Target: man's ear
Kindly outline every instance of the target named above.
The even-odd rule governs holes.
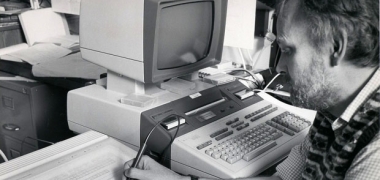
[[[348,39],[346,31],[341,29],[336,37],[334,37],[334,44],[333,53],[331,56],[331,64],[332,66],[336,66],[342,61],[346,54],[347,47],[347,43]]]

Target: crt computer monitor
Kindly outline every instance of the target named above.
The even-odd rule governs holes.
[[[80,14],[80,40],[81,52],[84,59],[104,67],[113,72],[144,83],[154,83],[193,72],[216,64],[220,62],[222,53],[227,5],[227,0],[82,0]]]

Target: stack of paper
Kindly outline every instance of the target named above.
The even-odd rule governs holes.
[[[23,49],[27,49],[29,46],[25,43],[21,43],[23,44],[19,44],[15,45],[0,49],[0,59],[5,60],[19,62],[24,62],[20,59],[9,55],[9,54]]]
[[[50,43],[38,44],[30,47],[26,44],[21,44],[5,48],[2,49],[0,53],[0,58],[4,60],[8,60],[12,61],[21,62],[25,61],[32,65],[34,65],[60,58],[65,56],[72,52],[72,51],[66,48]]]
[[[62,47],[70,49],[72,48],[79,47],[79,36],[77,35],[62,35],[58,36],[50,37],[35,43],[35,44],[48,43],[52,43]]]
[[[0,58],[4,60],[14,61],[17,62],[21,62],[25,61],[32,65],[34,65],[45,62],[57,59],[65,56],[70,53],[79,51],[79,35],[62,35],[60,36],[50,37],[35,43],[34,45],[30,47],[25,43],[12,46],[0,49]]]

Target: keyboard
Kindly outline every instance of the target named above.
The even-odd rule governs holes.
[[[311,125],[311,122],[306,120],[286,111],[283,113],[254,127],[249,129],[243,133],[238,135],[235,137],[221,142],[206,150],[205,153],[216,159],[220,158],[231,164],[235,163],[241,159],[249,161],[277,145],[276,140],[283,136],[283,132],[293,137],[297,133]],[[210,134],[211,138],[215,137],[215,141],[220,141],[233,134],[234,131],[227,127]],[[227,122],[226,125],[239,131],[249,127],[251,123],[244,123],[244,121],[240,121],[238,117]],[[261,115],[255,116],[250,120],[252,122],[277,110],[279,108],[275,107]],[[199,150],[212,144],[211,140],[196,147]],[[251,114],[246,116],[247,118],[251,116]],[[257,112],[252,113],[257,115]],[[271,107],[272,105],[267,106]]]
[[[293,112],[287,110],[268,101],[264,100],[198,129],[191,132],[176,139],[172,146],[172,169],[185,174],[195,174],[203,177],[222,178],[236,178],[253,176],[258,174],[275,163],[285,158],[292,148],[303,140],[315,116],[311,115],[301,116]]]

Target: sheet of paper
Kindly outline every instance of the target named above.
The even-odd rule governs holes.
[[[69,35],[70,33],[68,26],[67,21],[64,14],[53,12],[51,8],[42,8],[22,13],[18,16],[25,36],[26,41],[29,46],[33,46],[35,42],[38,42],[42,40],[47,38],[52,37],[63,35]]]
[[[17,62],[23,62],[22,59],[18,58],[8,55],[2,55],[1,57],[0,55],[0,59],[3,60]]]
[[[8,15],[19,14],[26,11],[31,10],[31,8],[26,8],[22,9],[18,9],[5,11],[0,11],[0,15]]]
[[[70,77],[74,78],[93,79],[99,79],[101,74],[105,73],[108,71],[102,67],[82,59],[81,53],[74,53],[76,54],[71,54],[62,58],[61,58],[44,63],[39,64],[32,67],[32,72],[34,76],[39,77]]]
[[[0,81],[19,81],[34,82],[38,82],[35,80],[29,79],[24,77],[18,76],[14,76],[16,77],[0,77]]]
[[[61,47],[70,48],[74,46],[79,44],[79,35],[60,35],[62,36],[58,36],[50,37],[35,43],[35,44],[46,43],[52,43],[61,46]]]
[[[224,45],[229,46],[248,49],[253,49],[254,39],[255,20],[256,8],[256,0],[229,0],[228,3],[227,15],[225,32]]]
[[[310,120],[314,120],[317,112],[313,110],[306,109],[293,106],[286,104],[278,100],[266,93],[262,92],[258,93],[258,95],[264,99],[276,105],[277,106],[281,107],[287,110],[292,113],[299,115],[299,116]]]
[[[29,47],[26,43],[23,43],[19,44],[3,48],[0,49],[0,56],[11,53],[24,49],[27,49]]]
[[[23,62],[22,59],[18,58],[9,55],[7,54],[12,53],[21,50],[29,48],[29,47],[26,43],[22,43],[20,44],[19,44],[3,48],[0,49],[0,59],[3,60],[18,62]]]
[[[9,55],[14,57],[19,58],[33,65],[35,65],[41,63],[46,62],[63,57],[71,53],[71,50],[52,44],[37,44],[33,46],[26,49],[15,52],[8,54]]]

